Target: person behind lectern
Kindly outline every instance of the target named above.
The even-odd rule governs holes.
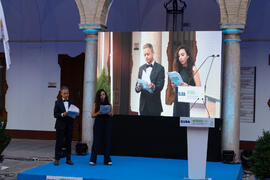
[[[143,53],[146,63],[142,65],[139,69],[138,78],[140,80],[146,81],[148,83],[148,87],[147,88],[143,88],[142,84],[141,84],[137,82],[136,85],[135,90],[137,93],[141,93],[140,96],[140,100],[139,109],[140,115],[147,115],[160,116],[163,109],[162,107],[160,94],[163,88],[164,84],[165,76],[164,71],[164,67],[156,62],[155,63],[154,56],[154,52],[152,44],[148,43],[143,46]]]
[[[187,47],[181,46],[176,49],[174,57],[173,66],[173,71],[174,71],[178,72],[181,76],[183,80],[183,82],[181,82],[181,86],[201,86],[201,83],[199,73],[196,68],[195,65],[195,60],[193,60],[190,51]],[[178,88],[176,84],[172,83],[172,88],[173,86],[175,96],[174,99],[173,116],[178,117],[189,117],[190,115],[190,108],[189,103],[182,102],[178,102],[178,95],[177,97],[178,92]]]
[[[93,131],[93,143],[92,147],[90,160],[89,164],[91,165],[95,165],[96,163],[98,151],[100,150],[100,146],[103,141],[101,140],[104,140],[105,147],[104,158],[104,164],[107,165],[112,165],[112,162],[110,156],[111,131],[112,126],[112,122],[111,118],[112,114],[112,107],[110,103],[109,102],[107,94],[105,90],[103,89],[99,89],[96,94],[94,103],[92,107],[92,111],[91,116],[95,119]]]
[[[54,165],[59,165],[59,161],[62,153],[62,146],[64,145],[64,141],[65,141],[66,149],[66,163],[69,165],[73,165],[73,163],[71,160],[71,145],[72,141],[73,123],[73,118],[67,116],[67,113],[70,105],[74,105],[74,101],[70,99],[69,98],[69,88],[65,86],[62,86],[60,92],[61,96],[62,97],[55,102],[54,111],[54,116],[56,119],[55,127],[56,131],[56,135],[55,156],[55,160]]]

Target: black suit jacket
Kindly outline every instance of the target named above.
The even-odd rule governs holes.
[[[149,93],[148,91],[144,90],[139,91],[137,88],[135,88],[136,92],[141,92],[140,99],[140,106],[139,108],[141,113],[146,108],[147,108],[149,113],[154,115],[162,112],[163,110],[161,102],[160,92],[161,92],[164,86],[165,75],[164,72],[164,67],[161,65],[155,62],[151,72],[150,77],[151,82],[155,85],[155,88],[153,89],[153,93]],[[139,68],[138,78],[141,79],[143,71],[147,70],[146,69],[146,63]]]
[[[64,104],[62,98],[55,101],[54,112],[54,117],[56,118],[55,129],[65,129],[67,125],[72,127],[73,125],[73,119],[67,116],[66,117],[62,117],[61,114],[65,112],[66,112]],[[74,101],[70,100],[68,100],[68,108],[72,103],[74,106]]]

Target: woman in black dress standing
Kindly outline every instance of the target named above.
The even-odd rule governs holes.
[[[93,104],[91,116],[96,119],[95,120],[93,131],[93,142],[90,160],[89,164],[91,165],[95,165],[96,164],[97,154],[100,148],[99,147],[101,143],[103,136],[104,138],[105,149],[104,156],[104,164],[107,165],[112,165],[112,162],[110,156],[111,129],[112,125],[111,119],[112,113],[112,107],[108,100],[107,92],[103,89],[101,89],[97,91],[94,104]],[[107,111],[103,111],[100,106],[104,107],[107,106]]]
[[[183,80],[183,81],[180,86],[201,86],[201,83],[199,73],[198,74],[197,69],[195,66],[195,62],[192,58],[192,56],[190,52],[186,47],[182,46],[177,48],[174,57],[173,67],[173,71],[174,71],[178,72],[181,76]],[[178,117],[189,117],[190,115],[190,108],[189,103],[182,102],[178,102],[178,98],[177,93],[178,95],[178,89],[176,86],[176,84],[172,83],[172,86],[175,92],[174,103],[173,116]]]

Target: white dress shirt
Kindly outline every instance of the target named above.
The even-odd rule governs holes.
[[[152,64],[152,67],[148,67],[146,68],[144,76],[147,76],[145,77],[141,78],[145,80],[150,84],[151,83],[150,76],[153,68],[152,68],[154,65],[155,61],[154,61],[150,64]],[[148,64],[147,62],[146,64]]]
[[[64,106],[67,113],[68,111],[68,107],[69,109],[68,104],[68,102],[66,101],[62,103],[64,103]],[[64,116],[62,112],[61,116],[63,117]],[[63,99],[62,99],[63,101],[65,100]],[[67,98],[67,100],[68,100],[68,99]]]

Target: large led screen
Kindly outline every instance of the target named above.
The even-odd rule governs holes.
[[[109,95],[114,110],[114,114],[129,115],[161,116],[192,117],[210,117],[219,118],[221,105],[221,55],[222,33],[219,31],[192,31],[188,32],[99,32],[98,41],[97,88],[104,88]]]

